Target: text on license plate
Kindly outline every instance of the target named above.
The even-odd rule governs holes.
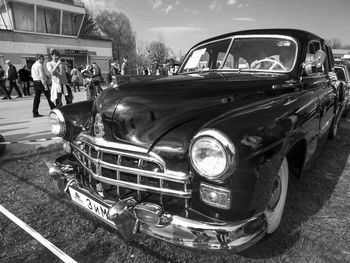
[[[88,197],[84,194],[75,190],[75,189],[74,189],[70,187],[69,188],[70,195],[73,201],[88,210],[96,215],[100,218],[109,223],[113,225],[115,225],[113,221],[112,221],[107,218],[108,206],[99,203]]]

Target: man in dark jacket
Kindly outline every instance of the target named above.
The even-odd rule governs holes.
[[[9,81],[9,93],[10,95],[14,87],[18,95],[17,97],[23,97],[23,96],[17,85],[16,81],[18,78],[18,74],[16,68],[11,62],[10,60],[6,60],[6,62],[5,62],[8,66],[7,72],[7,76]]]
[[[11,99],[11,96],[9,94],[7,89],[6,88],[5,81],[4,76],[5,78],[5,72],[2,68],[0,64],[0,91],[3,93],[4,97],[0,100]]]
[[[22,90],[24,95],[31,95],[30,92],[30,81],[32,80],[30,71],[28,70],[26,65],[23,65],[21,69],[18,72],[21,84],[22,84]]]

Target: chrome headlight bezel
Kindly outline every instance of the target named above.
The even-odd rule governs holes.
[[[222,132],[215,129],[204,129],[195,135],[191,141],[189,149],[189,156],[192,166],[199,175],[209,180],[220,183],[224,181],[234,170],[236,166],[237,160],[237,156],[236,149],[234,145],[230,139]],[[219,144],[222,149],[226,161],[225,168],[220,171],[219,173],[210,175],[206,173],[200,168],[195,160],[193,160],[193,153],[194,145],[202,139],[207,139],[211,140],[215,143]]]
[[[57,109],[53,109],[50,113],[49,115],[50,125],[50,129],[53,134],[57,136],[62,137],[65,135],[66,131],[66,123],[63,115],[61,111]],[[55,128],[54,126],[56,126],[56,130]],[[58,130],[57,128],[58,125]]]

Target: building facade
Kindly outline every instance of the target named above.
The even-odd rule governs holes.
[[[26,0],[0,0],[0,65],[3,65],[8,58],[18,68],[22,65],[26,65],[30,68],[35,61],[35,54],[45,54],[46,62],[50,60],[49,52],[52,47],[59,50],[62,58],[66,60],[70,67],[74,65],[84,65],[96,62],[100,67],[104,76],[108,73],[108,61],[112,56],[112,42],[109,40],[96,40],[79,38],[80,33],[86,12],[84,7],[71,1]]]
[[[342,60],[349,60],[350,58],[350,50],[348,49],[332,49],[333,54],[335,59]]]

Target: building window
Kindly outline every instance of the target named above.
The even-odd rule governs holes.
[[[76,36],[78,35],[80,26],[83,18],[83,14],[74,13],[66,12],[64,10],[63,14],[62,29],[62,34],[65,35],[72,35]]]
[[[38,5],[37,10],[37,32],[44,33],[56,34],[60,34],[60,10],[40,7]]]
[[[19,30],[28,31],[34,31],[34,5],[32,5],[16,2],[12,2],[11,5],[12,3],[13,20],[15,29]]]
[[[0,0],[0,29],[10,30],[12,29],[11,22],[9,15],[7,11],[6,4],[4,0]]]

